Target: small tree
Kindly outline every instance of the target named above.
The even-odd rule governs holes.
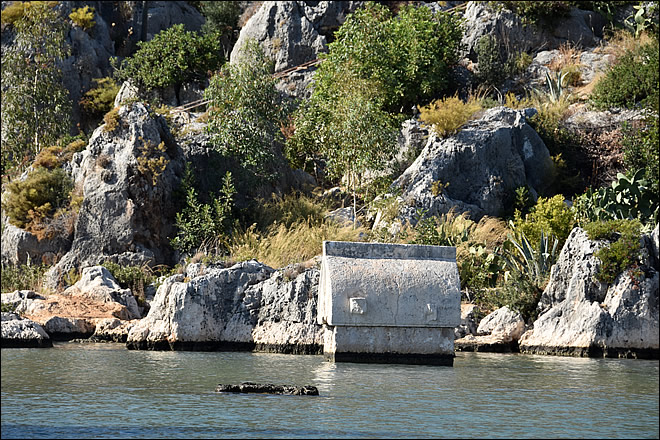
[[[275,81],[272,77],[273,62],[267,58],[258,43],[252,41],[245,45],[242,52],[243,58],[236,64],[226,64],[219,73],[212,77],[209,86],[205,91],[205,98],[210,100],[209,120],[207,128],[214,146],[220,153],[236,158],[242,166],[259,177],[269,179],[275,177],[276,171],[273,166],[275,143],[283,141],[280,125],[286,118],[286,106],[280,94],[275,87]]]
[[[60,136],[68,134],[71,124],[70,113],[71,105],[67,90],[63,87],[60,61],[70,53],[65,41],[67,25],[48,2],[25,2],[23,15],[13,23],[16,34],[14,43],[2,50],[2,174],[15,165],[26,165],[45,146],[53,144]]]
[[[210,35],[199,35],[193,32],[185,31],[183,24],[178,24],[160,32],[151,40],[147,42],[138,42],[139,49],[133,56],[124,60],[115,73],[115,78],[119,81],[132,80],[141,91],[145,92],[153,89],[179,85],[186,81],[200,80],[206,78],[207,72],[217,69],[222,61],[219,42]]]
[[[449,86],[449,67],[458,60],[458,50],[462,34],[459,18],[451,14],[440,12],[434,13],[427,7],[404,6],[395,18],[385,6],[373,2],[367,2],[366,6],[349,16],[336,34],[336,40],[329,44],[329,51],[316,75],[316,85],[321,95],[326,87],[332,87],[338,73],[350,69],[360,78],[374,81],[382,87],[384,109],[391,112],[408,111],[421,101],[427,101],[447,90]]]
[[[381,169],[392,156],[395,150],[398,132],[395,118],[382,109],[383,103],[382,93],[374,82],[359,78],[349,71],[336,73],[336,85],[332,90],[326,89],[326,95],[314,95],[309,104],[301,107],[294,118],[296,131],[288,143],[287,153],[290,158],[299,155],[310,157],[318,152],[326,161],[326,169],[330,178],[347,177],[348,186],[353,192],[355,213],[356,194],[362,183],[362,177],[366,171]],[[306,159],[297,157],[292,162],[304,163]]]

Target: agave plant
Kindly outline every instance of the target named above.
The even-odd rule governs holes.
[[[550,273],[551,267],[556,262],[558,244],[559,242],[554,235],[548,235],[542,230],[540,241],[536,247],[532,246],[524,232],[518,231],[515,237],[510,235],[508,239],[504,244],[502,250],[497,252],[498,256],[503,260],[505,265],[508,270],[505,273],[505,280],[510,276],[511,272],[515,272],[527,279],[533,284],[541,288]]]
[[[546,83],[548,86],[548,92],[544,93],[535,88],[533,90],[539,95],[543,95],[547,96],[549,100],[553,103],[559,102],[564,94],[564,86],[566,78],[569,72],[567,71],[562,74],[561,72],[556,72],[554,78],[551,76],[549,71],[546,71],[545,75]]]

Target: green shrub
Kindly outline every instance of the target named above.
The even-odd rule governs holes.
[[[200,10],[205,18],[205,22],[201,30],[206,33],[224,34],[234,29],[238,29],[238,21],[241,14],[240,1],[200,1]]]
[[[96,86],[85,93],[83,98],[81,99],[80,104],[85,111],[88,112],[94,116],[99,116],[108,112],[113,109],[115,98],[120,88],[118,84],[110,77],[94,79]]]
[[[601,264],[597,276],[598,280],[604,283],[613,283],[617,277],[627,269],[636,266],[639,260],[641,248],[640,239],[641,223],[637,220],[610,220],[602,222],[593,222],[585,225],[585,230],[591,240],[605,240],[612,241],[612,243],[596,252],[595,256],[601,260]]]
[[[429,126],[438,136],[445,137],[456,133],[462,125],[469,121],[474,114],[482,108],[478,101],[474,100],[469,100],[465,103],[456,96],[451,97],[447,97],[433,101],[425,107],[418,107],[420,114],[420,119],[424,125]]]
[[[591,101],[598,109],[604,109],[615,106],[633,108],[639,103],[650,104],[658,99],[659,69],[658,41],[656,37],[648,43],[622,56],[595,85],[591,97]]]
[[[523,20],[533,24],[540,25],[547,24],[551,25],[555,23],[560,19],[568,15],[571,8],[570,2],[564,1],[504,1],[491,3],[500,3],[524,19]]]
[[[94,7],[90,8],[89,6],[85,6],[81,8],[72,9],[73,10],[69,17],[73,22],[76,25],[87,31],[92,28],[95,24],[94,17]]]
[[[145,290],[148,286],[156,281],[156,277],[151,269],[147,266],[123,266],[110,261],[106,261],[101,265],[109,271],[123,289],[130,289],[132,293],[136,298],[139,304],[143,306],[146,300]]]
[[[484,35],[479,40],[475,49],[477,57],[478,67],[477,79],[483,83],[494,86],[499,86],[505,78],[507,74],[497,41],[492,35]]]
[[[11,223],[18,227],[23,228],[33,226],[45,217],[52,217],[56,210],[67,206],[69,202],[72,188],[71,179],[67,173],[60,168],[52,170],[37,168],[29,174],[25,180],[16,180],[7,184],[7,193],[3,204],[3,208]]]
[[[241,61],[235,64],[226,64],[219,73],[212,77],[209,86],[204,93],[205,98],[211,101],[207,129],[215,148],[222,154],[236,158],[242,166],[261,178],[270,179],[276,176],[274,144],[283,140],[279,125],[286,120],[287,111],[281,96],[275,87],[275,81],[272,76],[273,63],[265,55],[258,43],[250,40],[243,49]]]
[[[496,252],[503,262],[506,269],[503,285],[498,292],[498,297],[493,299],[498,307],[506,305],[513,310],[517,310],[527,322],[533,321],[537,315],[536,307],[550,275],[551,268],[558,256],[559,241],[553,236],[541,231],[541,235],[538,241],[530,241],[523,231],[514,231],[514,235],[510,236],[501,248]]]
[[[183,24],[177,24],[160,32],[151,40],[147,42],[138,42],[139,48],[135,54],[123,60],[115,74],[115,78],[120,82],[131,80],[143,92],[154,89],[180,85],[187,81],[198,81],[207,77],[207,72],[216,70],[222,62],[221,47],[220,42],[212,34],[202,35],[185,31]]]
[[[539,197],[536,203],[531,209],[529,213],[523,219],[521,214],[516,211],[514,223],[514,229],[523,233],[533,243],[537,243],[541,238],[542,234],[549,234],[554,235],[559,242],[560,248],[568,237],[575,223],[573,211],[565,204],[563,195],[557,195],[550,198]]]
[[[660,193],[659,185],[660,177],[660,139],[658,135],[658,109],[656,100],[656,105],[655,109],[649,108],[651,112],[644,122],[642,127],[625,126],[623,131],[624,135],[622,143],[623,145],[623,162],[626,169],[632,171],[642,169],[644,177],[647,182],[650,193],[656,195]]]
[[[213,246],[226,249],[233,218],[232,212],[235,189],[233,185],[231,173],[227,172],[223,180],[223,184],[220,195],[216,198],[211,195],[212,203],[208,204],[201,203],[198,199],[197,191],[190,184],[191,178],[184,179],[182,183],[189,187],[183,188],[186,192],[186,205],[181,212],[176,213],[175,220],[178,231],[176,235],[170,242],[173,248],[184,253],[188,253],[203,246]],[[189,166],[186,173],[191,173]]]
[[[19,290],[26,290],[41,291],[43,279],[44,275],[48,268],[47,266],[34,264],[25,264],[16,266],[2,264],[1,289],[1,293],[10,293]]]
[[[351,14],[335,34],[335,41],[329,44],[329,51],[316,74],[317,94],[323,94],[325,89],[336,87],[337,73],[350,70],[363,79],[376,82],[382,93],[384,109],[391,112],[410,111],[413,105],[426,102],[448,90],[450,79],[449,68],[458,61],[458,50],[462,34],[460,19],[453,14],[440,12],[434,14],[429,8],[406,5],[401,8],[397,16],[393,17],[388,8],[375,2],[368,2],[364,7]]]
[[[328,86],[322,91],[315,91],[310,100],[299,107],[294,116],[296,131],[287,141],[285,153],[292,166],[304,167],[307,165],[316,166],[319,157],[324,164],[324,177],[334,182],[346,176],[348,187],[356,194],[363,185],[363,175],[369,170],[382,170],[395,153],[398,125],[393,117],[383,110],[383,98],[378,85],[370,80],[362,79],[352,71],[335,72],[335,82]]]

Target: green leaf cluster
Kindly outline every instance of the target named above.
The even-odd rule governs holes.
[[[130,80],[143,92],[170,86],[177,86],[188,81],[199,81],[207,77],[207,72],[216,70],[223,62],[220,42],[211,34],[201,34],[185,31],[183,24],[177,24],[160,32],[151,40],[146,42],[138,42],[139,48],[134,55],[123,60],[117,68],[114,57],[112,62],[117,69],[114,76],[120,82]]]
[[[591,101],[596,108],[605,109],[615,106],[629,108],[634,108],[639,102],[643,105],[653,105],[658,100],[659,80],[659,46],[657,36],[652,41],[624,54],[607,72],[605,76],[597,82],[591,95]]]
[[[598,280],[605,283],[613,283],[620,274],[629,268],[634,267],[638,264],[641,249],[640,234],[642,226],[638,220],[609,220],[594,222],[585,225],[585,230],[591,240],[598,240],[603,239],[613,242],[601,249],[594,254],[602,261],[597,276]]]
[[[176,235],[170,242],[173,248],[183,253],[188,253],[203,246],[227,246],[225,236],[229,234],[232,220],[233,199],[235,192],[231,173],[227,172],[224,177],[220,194],[217,198],[211,195],[212,201],[209,205],[199,201],[197,192],[190,182],[194,180],[190,166],[186,166],[186,176],[181,183],[187,187],[183,188],[186,192],[186,205],[180,212],[176,213],[175,222],[178,231]]]
[[[60,61],[69,55],[69,48],[65,40],[67,24],[48,2],[24,2],[22,15],[14,21],[15,42],[2,50],[2,75],[1,79],[2,97],[2,173],[6,173],[11,169],[18,168],[20,172],[36,155],[44,146],[54,144],[60,136],[69,133],[71,122],[71,103],[67,91],[63,85]]]
[[[226,64],[219,73],[213,76],[203,96],[210,101],[209,106],[207,130],[216,149],[222,154],[236,158],[243,167],[262,179],[273,179],[276,175],[274,147],[276,143],[284,142],[280,127],[286,119],[287,105],[275,87],[275,81],[272,77],[273,61],[267,58],[260,46],[255,41],[249,41],[243,48],[241,60],[235,64]]]

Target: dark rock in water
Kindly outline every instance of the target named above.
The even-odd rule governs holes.
[[[228,385],[219,384],[216,388],[216,392],[249,393],[275,394],[298,395],[319,395],[318,389],[314,386],[307,386],[299,387],[282,385],[266,384],[259,384],[251,382],[243,382],[237,385],[227,384]]]

